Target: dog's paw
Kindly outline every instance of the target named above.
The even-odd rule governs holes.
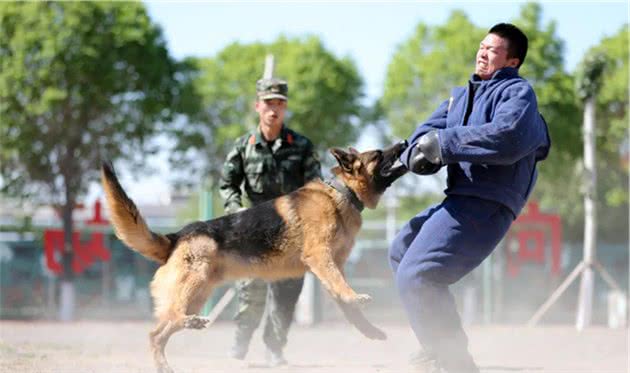
[[[166,365],[159,365],[157,369],[157,373],[174,373],[174,371],[170,366]]]
[[[358,294],[357,297],[356,304],[360,304],[361,305],[366,304],[372,301],[372,299],[370,295],[366,294]]]
[[[388,338],[387,337],[386,333],[379,329],[375,327],[373,327],[368,330],[364,330],[363,333],[366,337],[375,340],[385,340]]]
[[[355,294],[357,295],[353,297],[348,299],[343,299],[344,302],[348,304],[355,305],[363,305],[368,303],[371,302],[371,296],[367,294]]]
[[[209,325],[210,321],[208,318],[197,316],[193,316],[188,318],[187,318],[184,323],[184,327],[190,329],[201,329],[205,328]]]

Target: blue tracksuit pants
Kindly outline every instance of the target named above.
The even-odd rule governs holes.
[[[505,206],[496,202],[467,196],[450,195],[441,203],[431,207],[411,219],[401,230],[391,245],[389,256],[397,287],[412,328],[424,351],[437,357],[442,364],[447,365],[450,360],[455,364],[459,361],[472,361],[468,349],[467,339],[449,286],[457,281],[477,267],[492,251],[506,233],[514,218],[512,212]]]

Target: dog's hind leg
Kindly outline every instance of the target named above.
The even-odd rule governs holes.
[[[211,288],[204,287],[203,289],[197,288],[195,293],[184,292],[188,295],[178,294],[186,299],[179,303],[175,303],[173,308],[164,319],[160,321],[156,327],[150,334],[151,346],[155,363],[159,373],[171,373],[173,372],[168,363],[164,351],[167,343],[171,335],[180,330],[186,328],[201,329],[208,325],[209,319],[197,315],[208,296]]]
[[[216,282],[209,279],[207,265],[201,264],[198,268],[183,270],[179,267],[173,266],[180,271],[173,277],[169,277],[169,268],[164,269],[161,273],[156,274],[156,278],[152,284],[152,291],[156,302],[161,305],[158,315],[159,322],[157,326],[150,334],[151,347],[155,363],[159,373],[173,373],[168,363],[164,351],[167,343],[171,335],[184,328],[198,328],[205,327],[207,323],[204,319],[196,315],[206,301]],[[172,283],[165,280],[176,279]]]
[[[165,346],[169,338],[173,333],[182,328],[176,320],[164,320],[159,322],[155,329],[151,331],[150,336],[152,352],[158,373],[172,373],[174,372],[168,363],[164,353]]]
[[[191,304],[188,310],[188,314],[184,320],[184,328],[193,329],[202,329],[210,326],[213,320],[208,317],[199,316],[198,313],[202,307],[205,303],[208,297],[214,288],[214,284],[206,284],[203,294],[200,294]]]

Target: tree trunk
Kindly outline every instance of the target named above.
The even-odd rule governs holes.
[[[59,321],[73,321],[75,317],[75,297],[74,276],[72,268],[73,254],[73,244],[72,239],[74,228],[72,215],[75,204],[75,200],[74,196],[70,191],[68,184],[68,180],[66,177],[65,182],[65,201],[62,207],[62,221],[64,233],[63,268],[63,272],[61,277],[60,286]]]
[[[592,309],[594,285],[594,278],[593,265],[595,261],[596,253],[596,245],[597,215],[596,202],[597,180],[596,166],[595,103],[595,97],[590,97],[585,101],[583,134],[584,148],[584,211],[585,215],[584,236],[584,250],[583,259],[585,266],[581,279],[576,326],[579,331],[591,325],[592,319]]]

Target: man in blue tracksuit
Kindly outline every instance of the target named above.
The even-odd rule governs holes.
[[[422,175],[435,174],[442,166],[447,165],[448,176],[445,200],[414,217],[403,227],[391,245],[389,256],[399,294],[421,348],[413,363],[419,372],[479,372],[468,350],[468,342],[449,286],[477,267],[495,248],[525,204],[537,178],[536,163],[546,157],[551,146],[545,122],[539,113],[535,93],[527,81],[518,75],[518,69],[525,59],[528,41],[522,31],[510,24],[501,23],[493,26],[481,43],[477,53],[475,71],[467,86],[453,89],[451,97],[440,105],[425,123],[418,127],[408,141],[410,145],[399,159],[412,172]]]

